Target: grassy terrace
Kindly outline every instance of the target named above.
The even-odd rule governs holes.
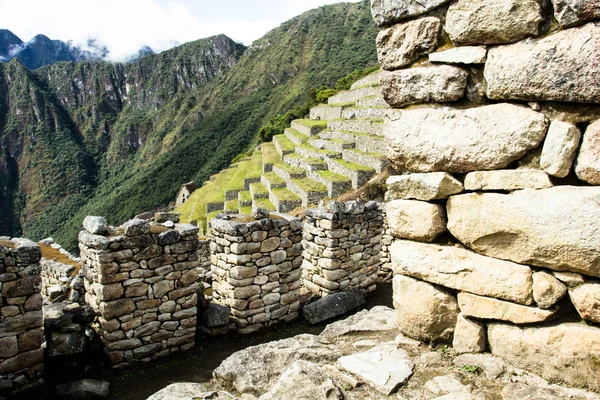
[[[231,200],[226,202],[225,205],[225,211],[236,211],[236,213],[239,209],[238,201],[237,199],[235,200]]]
[[[264,186],[262,183],[252,183],[250,186],[252,192],[255,196],[258,195],[264,195],[268,196],[268,191]]]
[[[273,139],[277,141],[277,142],[281,147],[284,151],[289,151],[293,152],[295,149],[295,144],[291,142],[288,138],[283,135],[275,135]]]
[[[312,180],[308,178],[302,178],[298,179],[293,179],[293,182],[298,186],[305,192],[310,193],[318,192],[319,193],[327,193],[327,188],[322,184],[318,182]]]
[[[307,144],[303,144],[303,145],[298,147],[314,152],[315,152],[324,156],[334,158],[339,158],[340,156],[340,152],[322,149],[319,149]]]
[[[355,149],[349,149],[345,151],[347,151],[357,153],[355,154],[365,155],[382,160],[386,160],[387,158],[386,156],[378,153],[369,152],[365,152]]]
[[[301,201],[301,199],[295,194],[290,191],[286,188],[277,188],[272,190],[273,195],[281,202],[282,201]]]
[[[273,172],[268,172],[270,173],[264,173],[263,176],[272,184],[270,185],[277,184],[281,184],[285,185],[285,181],[283,179]]]
[[[239,209],[239,213],[243,215],[251,215],[252,213],[252,206],[247,206],[243,207],[240,207]]]
[[[249,162],[248,167],[244,179],[259,179],[262,172],[262,153],[259,149],[253,152],[253,153]]]
[[[244,179],[249,169],[251,163],[251,159],[245,159],[237,164],[236,170],[229,181],[225,185],[222,189],[223,192],[231,190],[235,190],[240,191],[244,189]]]
[[[341,159],[335,159],[334,161],[341,166],[354,171],[374,172],[374,169],[369,167],[349,162],[345,160]]]
[[[349,182],[352,180],[347,177],[327,170],[328,171],[316,171],[316,173],[322,177],[324,179],[331,182]]]
[[[327,127],[327,121],[323,120],[300,119],[299,119],[295,120],[294,121],[294,122],[311,128],[321,128],[326,129]]]
[[[356,103],[354,102],[347,102],[343,103],[339,103],[329,104],[326,106],[333,107],[341,107],[345,108],[346,107],[350,107],[355,106]],[[376,96],[372,96],[370,97],[374,97]]]
[[[290,134],[297,138],[298,140],[303,141],[307,140],[308,138],[309,137],[301,133],[297,130],[292,128],[287,128],[286,131]]]
[[[252,199],[249,191],[242,191],[238,193],[238,201],[243,202],[251,202]]]
[[[270,211],[275,211],[275,207],[274,206],[268,199],[255,199],[255,205],[258,207],[266,209]]]
[[[274,164],[280,161],[280,157],[277,151],[273,142],[267,142],[269,143],[264,143],[261,145],[262,153],[262,163],[265,164]]]
[[[287,172],[292,177],[296,176],[297,177],[303,176],[307,173],[302,168],[294,167],[284,163],[278,163],[273,166],[279,168]]]

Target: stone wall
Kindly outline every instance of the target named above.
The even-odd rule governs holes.
[[[374,291],[381,262],[383,226],[383,214],[377,203],[371,202],[365,204],[355,201],[344,203],[332,202],[325,208],[307,210],[303,226],[303,285],[315,295],[322,296],[342,291],[357,290],[367,292]]]
[[[44,350],[42,346],[44,342],[43,327],[40,267],[41,252],[39,246],[27,239],[16,239],[0,238],[0,390],[0,394],[9,394],[42,383],[42,377],[44,357]]]
[[[419,340],[453,342],[456,352],[492,352],[521,367],[529,368],[551,380],[599,390],[600,328],[600,187],[600,155],[597,144],[600,139],[600,27],[600,10],[596,0],[454,0],[416,2],[372,0],[373,18],[382,27],[377,39],[378,56],[384,71],[381,78],[382,95],[393,108],[384,119],[384,135],[389,148],[388,155],[397,175],[389,178],[386,210],[391,234],[396,238],[390,249],[394,274],[394,300],[402,333]]]
[[[210,229],[212,237],[211,249],[213,290],[213,300],[217,303],[231,308],[232,320],[236,325],[239,333],[250,333],[271,325],[296,319],[300,305],[300,295],[302,255],[302,236],[300,219],[286,215],[263,213],[254,217],[221,215],[210,222]]]
[[[84,300],[85,290],[83,282],[83,274],[81,271],[81,260],[68,252],[52,239],[48,238],[40,241],[39,245],[42,251],[41,268],[42,286],[41,293],[49,302],[64,301],[83,304]]]
[[[98,315],[93,327],[103,341],[106,355],[115,366],[126,366],[139,361],[148,361],[193,347],[196,328],[197,277],[199,264],[196,253],[198,246],[198,228],[192,225],[178,224],[168,221],[162,225],[138,219],[134,219],[117,228],[109,227],[103,218],[88,216],[84,222],[85,230],[80,232],[79,239],[86,291],[85,299]]]

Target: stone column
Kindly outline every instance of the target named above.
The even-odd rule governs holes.
[[[43,383],[42,376],[44,357],[44,350],[41,346],[44,342],[40,268],[41,251],[38,245],[27,239],[14,239],[12,240],[0,240],[0,391],[0,395],[4,393],[13,393],[23,389]]]

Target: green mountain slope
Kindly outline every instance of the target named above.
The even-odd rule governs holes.
[[[189,180],[203,181],[229,164],[234,157],[257,145],[257,131],[269,118],[305,102],[308,89],[332,84],[355,69],[376,64],[375,37],[378,32],[371,19],[367,0],[360,3],[342,3],[313,10],[282,24],[246,49],[222,37],[220,43],[204,46],[194,42],[155,56],[147,57],[130,66],[101,63],[61,63],[39,69],[34,77],[49,93],[67,120],[72,122],[82,153],[81,168],[86,168],[78,185],[89,188],[84,194],[85,200],[73,207],[60,207],[55,200],[48,199],[45,210],[30,222],[28,194],[19,177],[23,169],[0,168],[2,191],[0,218],[13,221],[11,226],[0,224],[0,234],[16,234],[21,226],[25,235],[38,239],[49,234],[72,249],[84,216],[90,214],[106,216],[111,223],[119,223],[136,214],[173,200],[180,185]],[[5,211],[4,202],[10,199],[20,199],[25,195],[24,202],[11,200],[12,209]],[[15,115],[14,107],[9,103],[7,115]],[[6,138],[6,128],[0,128],[0,138]],[[3,111],[0,107],[0,127],[6,126],[2,122]]]

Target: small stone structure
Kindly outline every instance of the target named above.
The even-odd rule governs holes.
[[[193,182],[189,182],[182,185],[177,195],[176,201],[176,205],[177,207],[185,203],[185,202],[197,188],[196,184]]]
[[[85,290],[83,282],[83,275],[81,271],[81,261],[65,250],[60,245],[50,238],[40,241],[39,245],[42,251],[41,267],[42,287],[42,294],[49,302],[66,301],[83,304],[84,300]]]
[[[198,228],[192,225],[172,223],[173,229],[136,218],[115,229],[102,223],[93,223],[88,217],[84,223],[85,230],[80,232],[79,239],[86,291],[86,303],[94,309],[98,316],[93,327],[102,340],[107,356],[115,366],[127,366],[139,361],[147,361],[192,348],[196,330],[198,260],[196,254],[198,247]]]
[[[211,247],[213,290],[213,298],[215,302],[231,308],[232,318],[240,333],[250,333],[271,325],[296,319],[300,305],[300,295],[302,255],[302,241],[301,221],[297,218],[282,214],[266,213],[257,219],[247,216],[228,216],[223,214],[209,222],[213,240]]]
[[[40,266],[41,251],[38,245],[27,239],[16,239],[0,238],[0,382],[0,394],[11,393],[42,383],[42,375],[44,364],[44,350],[42,346],[44,342],[43,326]]]
[[[382,246],[383,216],[381,208],[374,202],[362,203],[355,201],[344,203],[332,202],[325,208],[307,210],[303,226],[303,284],[313,294],[323,296],[336,292],[359,289],[365,292],[374,291],[379,270]]]

